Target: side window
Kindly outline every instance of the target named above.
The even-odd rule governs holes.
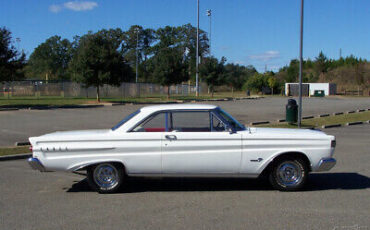
[[[225,131],[226,128],[225,125],[216,115],[212,114],[212,131],[220,132],[221,131]]]
[[[172,112],[172,114],[171,131],[186,132],[209,132],[211,131],[210,126],[210,113],[207,111],[192,111],[188,112]]]
[[[166,124],[165,126],[166,120],[166,113],[159,113],[154,115],[153,115],[146,119],[141,123],[135,127],[132,131],[133,132],[165,132],[166,130]]]

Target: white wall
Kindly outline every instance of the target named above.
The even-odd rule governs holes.
[[[324,90],[325,96],[328,96],[330,92],[329,87],[330,89],[330,85],[334,86],[334,88],[336,88],[335,84],[325,83],[303,83],[305,84],[309,84],[309,93],[310,95],[314,95],[314,91],[317,90]],[[288,95],[288,85],[291,84],[299,84],[297,83],[285,83],[285,95]],[[336,89],[335,91],[332,93],[335,93]]]

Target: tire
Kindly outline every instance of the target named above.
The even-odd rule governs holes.
[[[306,183],[308,176],[308,171],[309,173],[308,167],[306,163],[303,159],[299,158],[294,158],[291,157],[287,158],[283,158],[278,160],[274,163],[269,175],[269,180],[272,187],[278,190],[283,191],[296,191],[302,189]]]
[[[124,172],[123,168],[120,164],[114,163],[101,163],[90,167],[87,171],[87,176],[88,182],[91,188],[96,191],[100,193],[113,193],[117,192],[123,181],[124,177]]]

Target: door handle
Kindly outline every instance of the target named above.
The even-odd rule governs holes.
[[[165,138],[171,141],[173,140],[177,140],[177,137],[174,135],[165,135]]]

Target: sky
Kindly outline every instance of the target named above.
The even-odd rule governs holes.
[[[197,19],[197,0],[87,0],[72,1],[64,0],[0,0],[0,27],[6,26],[12,33],[14,38],[19,38],[15,45],[30,55],[37,46],[51,36],[57,35],[71,40],[76,35],[82,35],[90,31],[96,32],[101,29],[120,28],[125,31],[132,25],[140,25],[146,28],[156,29],[167,25],[178,26],[189,23],[196,27]],[[200,0],[200,28],[208,32],[210,28],[210,19],[206,14],[207,9],[212,9],[211,24],[211,53],[218,58],[225,56],[228,62],[255,66],[258,71],[270,70],[275,71],[289,63],[291,59],[298,58],[299,52],[300,0]],[[304,34],[303,59],[314,59],[322,50],[329,58],[338,59],[341,51],[343,57],[353,54],[358,57],[370,59],[370,0],[305,0],[304,7]]]

